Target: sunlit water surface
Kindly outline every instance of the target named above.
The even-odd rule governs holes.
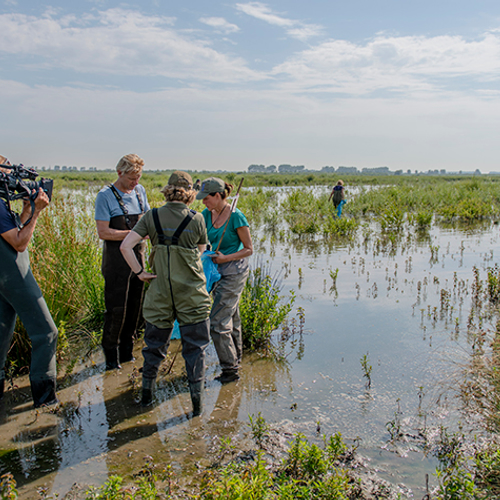
[[[493,265],[499,250],[498,228],[494,226],[473,232],[433,229],[427,237],[406,239],[395,246],[395,251],[376,249],[377,232],[365,240],[360,229],[357,243],[348,244],[320,237],[283,242],[254,230],[255,254],[251,264],[269,266],[281,275],[285,297],[292,289],[297,296],[289,327],[297,333],[286,345],[287,363],[278,363],[254,356],[244,357],[240,382],[222,386],[213,379],[219,373],[212,345],[208,353],[206,409],[201,418],[189,419],[190,400],[180,354],[171,374],[160,377],[156,408],[144,410],[137,405],[138,393],[133,390],[133,370],[141,367],[140,345],[136,352],[137,362],[125,364],[121,371],[104,372],[102,354],[96,353],[78,367],[70,385],[60,391],[61,402],[70,402],[58,416],[46,411],[35,412],[22,394],[29,394],[27,379],[18,379],[17,401],[8,393],[1,408],[0,472],[13,471],[23,498],[33,498],[38,487],[44,486],[50,494],[65,494],[75,482],[101,485],[111,473],[130,474],[144,465],[144,456],[152,456],[156,463],[172,464],[178,476],[187,478],[201,466],[211,464],[223,438],[237,445],[250,439],[249,415],[261,413],[268,423],[305,434],[310,439],[340,431],[349,444],[359,439],[358,451],[383,478],[410,487],[418,499],[423,495],[426,474],[433,475],[437,461],[425,454],[418,439],[394,445],[389,442],[391,422],[411,436],[423,429],[437,429],[442,425],[454,428],[463,420],[456,391],[470,351],[466,325],[469,312],[473,266],[477,266],[484,280],[486,268]],[[360,363],[364,354],[372,367],[370,388]],[[297,308],[304,309],[305,323],[301,331]],[[176,352],[179,343],[174,342],[170,352]],[[338,268],[336,287],[332,277]],[[443,289],[449,294],[443,303]]]

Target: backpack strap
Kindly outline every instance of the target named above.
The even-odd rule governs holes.
[[[158,214],[158,209],[153,207],[152,213],[156,231],[158,235],[159,243],[163,245],[167,245],[169,240],[171,245],[178,245],[180,236],[184,230],[193,218],[196,213],[196,210],[190,210],[186,216],[178,227],[171,238],[165,235],[161,227]]]

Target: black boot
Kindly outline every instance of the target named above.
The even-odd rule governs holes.
[[[153,390],[155,383],[155,379],[148,379],[143,377],[142,386],[142,392],[141,407],[147,407],[153,405]]]
[[[56,394],[56,379],[47,379],[45,380],[31,381],[31,390],[33,399],[34,407],[36,408],[44,406],[48,406],[54,404],[58,402]]]
[[[189,386],[193,409],[193,417],[199,416],[203,412],[204,394],[204,381],[200,381],[202,382],[192,383],[190,381]]]
[[[222,384],[226,384],[235,381],[239,380],[240,377],[237,369],[231,369],[227,370],[222,370],[222,372],[219,376],[214,379],[217,380]]]
[[[0,382],[0,401],[3,397],[5,384],[5,379],[1,379]]]
[[[133,343],[126,343],[124,344],[120,343],[119,348],[119,362],[122,363],[133,361],[135,361],[135,359],[133,355]]]
[[[117,369],[121,369],[121,367],[118,361],[118,348],[106,349],[103,348],[106,364],[106,371],[111,370]]]

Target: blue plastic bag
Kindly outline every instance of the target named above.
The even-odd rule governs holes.
[[[206,250],[202,255],[201,258],[204,271],[206,277],[207,285],[207,291],[210,293],[212,290],[215,283],[220,280],[221,276],[218,270],[217,264],[215,264],[210,256],[211,255],[215,254],[215,252]],[[172,334],[171,339],[180,339],[180,329],[177,320],[175,320]]]
[[[215,283],[220,280],[221,276],[218,270],[217,264],[215,264],[210,256],[215,254],[215,252],[207,250],[201,255],[201,259],[207,283],[207,291],[210,293],[212,290]]]

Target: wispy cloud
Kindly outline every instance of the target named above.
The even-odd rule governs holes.
[[[299,90],[340,92],[350,94],[364,94],[379,90],[385,90],[401,92],[416,91],[436,91],[470,87],[479,87],[498,80],[500,73],[500,33],[490,31],[476,40],[468,40],[459,36],[419,37],[399,37],[379,35],[364,44],[357,44],[343,40],[330,40],[291,56],[288,60],[274,68],[273,74],[286,75],[286,84]]]
[[[297,20],[293,20],[273,12],[266,4],[259,2],[250,2],[248,3],[240,3],[236,4],[236,8],[240,11],[248,15],[266,22],[270,24],[284,28],[287,34],[292,37],[304,41],[312,37],[322,34],[323,30],[321,26],[314,24],[307,24]]]
[[[266,76],[250,69],[244,59],[216,51],[206,40],[196,39],[194,34],[182,33],[174,28],[175,19],[170,17],[144,15],[138,12],[116,8],[103,11],[78,19],[74,16],[58,17],[53,12],[37,17],[20,14],[0,14],[0,54],[14,54],[20,56],[18,63],[28,65],[34,56],[37,66],[49,68],[64,68],[79,72],[124,75],[147,75],[186,79],[194,78],[198,81],[227,82],[253,81],[262,79]]]
[[[219,17],[204,17],[200,19],[200,23],[201,22],[216,29],[217,32],[225,34],[229,34],[234,33],[240,31],[240,28],[236,25],[229,22],[223,18]]]

